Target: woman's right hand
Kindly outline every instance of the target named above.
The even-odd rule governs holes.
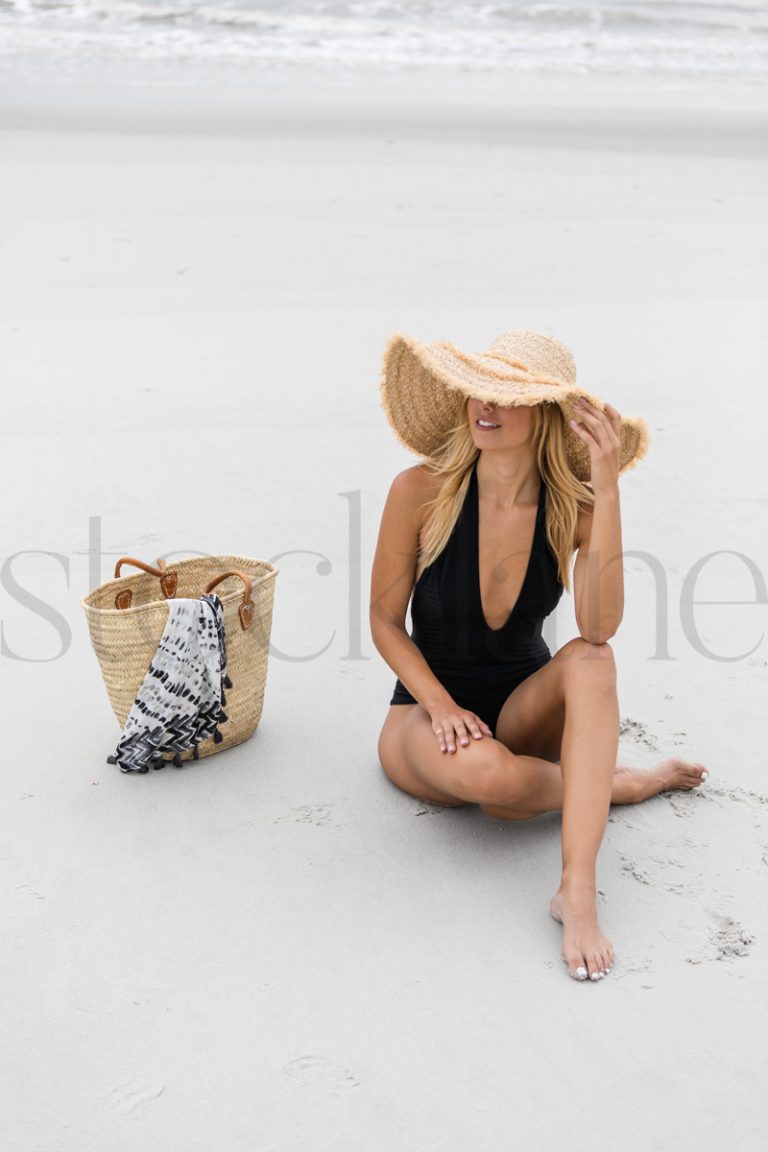
[[[481,739],[483,735],[494,736],[488,725],[473,712],[460,708],[454,704],[442,706],[431,713],[432,729],[439,743],[440,751],[452,753],[456,751],[457,745],[469,746],[470,736],[474,739]]]

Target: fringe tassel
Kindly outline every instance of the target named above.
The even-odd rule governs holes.
[[[218,727],[213,734],[213,739],[215,744],[218,744],[222,742],[224,738],[220,731],[219,732]]]
[[[199,757],[199,746],[195,745],[193,753],[193,759],[198,761]]]
[[[114,755],[110,755],[109,757],[108,755],[106,762],[109,764],[113,765],[117,764],[117,761],[115,756]]]
[[[225,688],[231,689],[233,686],[231,679],[228,674],[226,674],[223,682]]]
[[[221,709],[219,719],[219,724],[223,723],[228,721],[228,715]]]
[[[179,767],[183,766],[183,762],[181,758],[181,755],[179,751],[177,751],[174,756],[171,762],[175,767]]]
[[[220,703],[222,707],[226,706],[227,700],[226,702],[226,697],[224,692],[222,689]]]

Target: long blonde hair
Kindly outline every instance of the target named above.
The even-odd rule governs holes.
[[[557,560],[560,580],[566,590],[570,590],[570,564],[573,553],[579,505],[591,506],[594,502],[593,492],[575,477],[568,465],[564,446],[565,418],[557,403],[540,403],[533,406],[533,442],[538,468],[546,487],[545,521],[547,541]],[[418,554],[422,569],[433,563],[447,545],[466,497],[472,466],[479,455],[470,430],[465,396],[455,427],[448,433],[440,447],[424,464],[443,477],[443,482],[435,498],[425,505],[428,510]]]

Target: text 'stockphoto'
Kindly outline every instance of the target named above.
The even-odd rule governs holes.
[[[768,998],[768,777],[760,726],[768,695],[768,492],[761,435],[768,422],[768,1],[544,0],[8,0],[0,5],[0,335],[2,345],[0,659],[6,727],[0,829],[3,1147],[11,1152],[609,1152],[762,1152],[768,1139],[768,1044],[760,1007]]]

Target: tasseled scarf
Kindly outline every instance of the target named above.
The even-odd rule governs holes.
[[[226,721],[224,688],[233,687],[225,667],[227,663],[222,604],[217,594],[205,594],[199,599],[168,599],[168,616],[164,630],[126,722],[114,755],[107,757],[107,763],[119,765],[121,771],[143,773],[164,767],[163,753],[176,752],[171,764],[181,766],[180,752],[193,748],[195,760],[199,757],[198,743],[212,736],[215,743],[221,743],[223,738],[218,726]]]

